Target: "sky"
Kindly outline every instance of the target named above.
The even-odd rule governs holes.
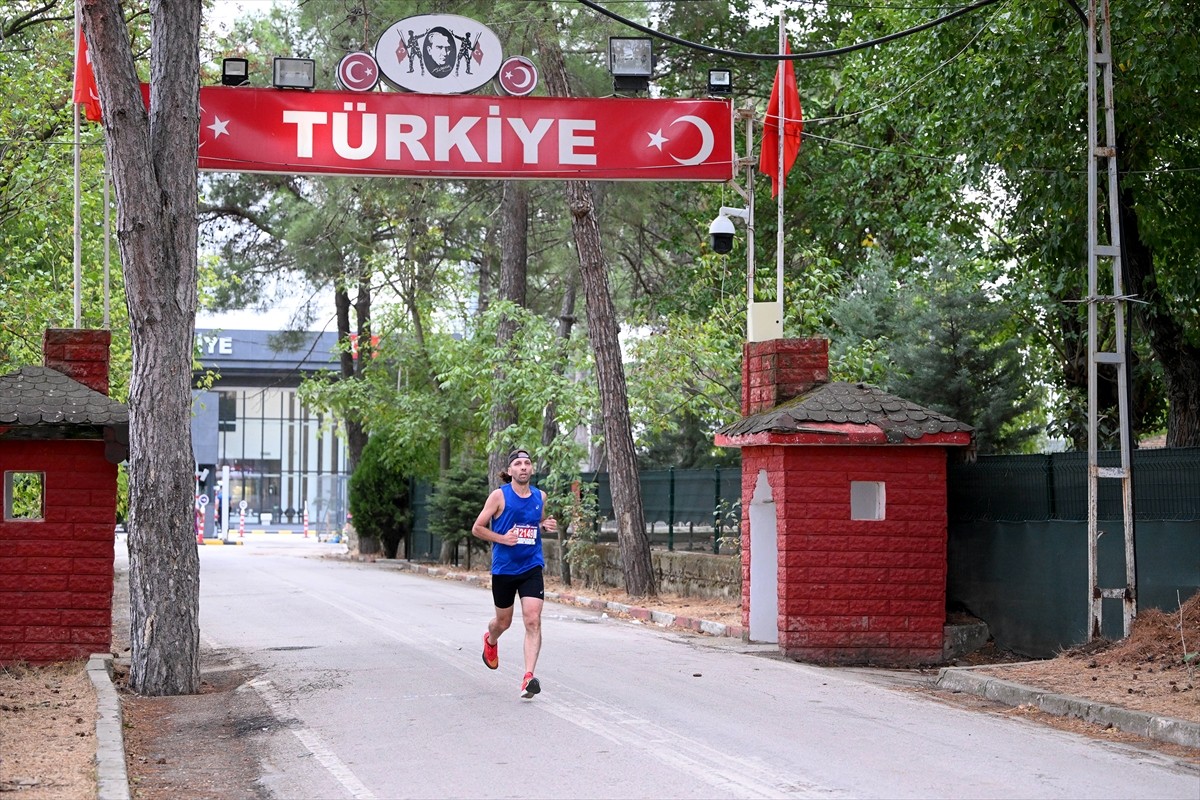
[[[219,328],[229,330],[283,330],[288,328],[293,315],[307,297],[306,293],[284,299],[265,310],[245,309],[218,313],[199,311],[197,315],[196,328]],[[214,0],[211,10],[206,12],[203,20],[206,27],[216,33],[228,28],[235,19],[246,14],[263,13],[278,4],[278,0]],[[317,320],[307,327],[316,330],[320,330],[325,320]],[[323,307],[333,309],[332,293]]]

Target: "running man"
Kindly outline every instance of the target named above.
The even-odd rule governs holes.
[[[534,673],[541,646],[541,616],[544,600],[543,557],[541,531],[556,532],[557,520],[545,515],[546,493],[530,485],[533,466],[528,450],[518,449],[509,454],[507,471],[501,472],[502,486],[491,492],[472,528],[472,534],[480,539],[492,542],[492,590],[495,612],[483,637],[483,660],[488,669],[498,669],[498,639],[512,624],[516,595],[521,597],[521,614],[525,629],[524,646],[525,671],[521,687],[521,698],[531,698],[541,691],[540,683]]]

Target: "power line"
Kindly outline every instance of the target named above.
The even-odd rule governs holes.
[[[903,158],[921,160],[942,163],[955,163],[958,157],[947,157],[933,156],[903,151],[892,148],[885,148],[842,140],[810,133],[806,131],[802,134],[805,139],[810,139],[876,153],[883,153]]]
[[[970,40],[953,55],[931,70],[903,88],[892,97],[869,108],[863,109],[832,117],[811,118],[804,121],[806,125],[836,121],[851,118],[872,112],[889,105],[915,90],[917,86],[921,84],[945,68],[964,53],[976,42],[986,29],[991,20],[989,19],[980,28]]]
[[[999,1],[995,0],[981,0],[915,27],[877,38],[835,49],[786,54],[765,54],[728,50],[694,42],[655,30],[618,14],[591,0],[577,0],[582,4],[622,24],[654,37],[695,50],[737,59],[761,61],[794,61],[818,59],[841,55],[886,43],[921,32]]]

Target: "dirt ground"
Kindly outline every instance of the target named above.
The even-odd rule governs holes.
[[[254,692],[244,688],[254,671],[232,666],[221,653],[203,652],[201,693],[189,697],[143,698],[124,691],[123,657],[128,658],[127,586],[118,580],[114,606],[114,651],[118,656],[117,684],[121,692],[131,790],[135,800],[220,800],[267,797],[257,783],[259,761],[266,735],[280,724]],[[1185,665],[1183,653],[1200,651],[1200,596],[1196,594],[1174,615],[1152,610],[1141,613],[1129,639],[1073,649],[1053,659],[1028,662],[989,646],[955,664],[982,666],[986,672],[1024,684],[1125,707],[1200,722],[1200,657]],[[36,668],[16,666],[0,670],[0,793],[10,792],[15,800],[75,800],[94,796],[95,698],[82,661]],[[1200,751],[1157,743],[1077,720],[1067,720],[1030,708],[1009,708],[972,696],[954,695],[927,687],[913,689],[935,700],[987,713],[1015,716],[1109,741],[1122,741],[1200,765]],[[677,615],[741,625],[739,601],[702,600],[664,595],[652,601],[632,600],[616,589],[565,588],[548,577],[548,590],[668,611]],[[936,667],[916,671],[934,678]]]
[[[1129,709],[1174,717],[1200,723],[1200,631],[1200,593],[1187,600],[1176,614],[1168,614],[1156,609],[1145,610],[1136,619],[1130,636],[1118,642],[1098,641],[1072,649],[1051,660],[987,666],[982,672],[1018,683],[1103,702]],[[1185,650],[1191,654],[1191,660],[1185,663]]]
[[[95,795],[94,755],[95,751],[96,695],[85,668],[87,662],[77,661],[38,667],[15,665],[0,668],[0,793],[12,793],[13,798],[45,800],[75,800]]]

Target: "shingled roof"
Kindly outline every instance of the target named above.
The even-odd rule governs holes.
[[[42,427],[71,425],[127,428],[129,419],[128,407],[53,369],[39,366],[25,366],[15,372],[0,377],[0,426]]]
[[[918,440],[929,435],[974,432],[971,426],[863,383],[833,382],[820,385],[797,397],[773,408],[744,418],[721,428],[716,434],[726,437],[737,437],[765,433],[809,433],[822,434],[836,432],[833,427],[856,426],[872,427],[882,431],[888,444]]]

